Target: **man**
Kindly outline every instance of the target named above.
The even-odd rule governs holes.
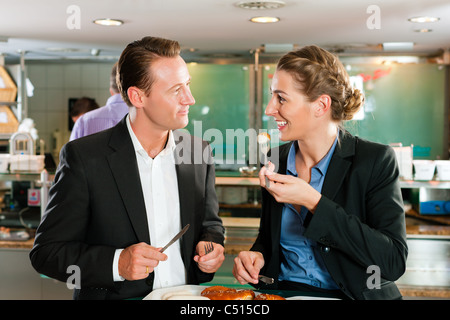
[[[110,86],[109,90],[111,95],[108,99],[106,105],[100,108],[81,115],[75,123],[71,133],[70,140],[72,140],[91,134],[110,128],[119,122],[128,112],[128,106],[122,99],[118,88],[116,82],[117,63],[115,63],[112,69],[110,77]]]
[[[178,42],[152,37],[146,37],[127,45],[118,62],[117,83],[123,99],[130,106],[128,115],[112,128],[70,142],[61,149],[59,167],[49,194],[49,202],[45,214],[36,234],[35,244],[29,256],[36,271],[65,282],[68,277],[67,268],[74,265],[80,269],[80,287],[73,292],[76,299],[120,299],[146,296],[152,289],[185,284],[195,284],[210,281],[224,259],[224,229],[218,214],[218,205],[214,187],[215,179],[210,147],[206,143],[179,130],[187,125],[189,106],[195,103],[189,88],[190,76],[184,61],[180,56],[180,48]],[[182,238],[162,253],[160,249],[187,223],[191,226]],[[213,241],[214,250],[205,255],[205,243]],[[197,161],[200,152],[202,161]]]

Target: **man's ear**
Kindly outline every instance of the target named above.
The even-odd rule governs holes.
[[[129,99],[133,106],[137,107],[138,108],[142,107],[143,103],[143,99],[142,98],[144,94],[141,89],[138,88],[134,86],[132,86],[128,88],[127,93]]]
[[[331,98],[329,95],[323,94],[315,101],[314,112],[315,115],[319,117],[324,115],[325,114],[330,110],[331,106]]]

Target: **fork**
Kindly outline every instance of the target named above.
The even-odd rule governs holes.
[[[208,243],[204,245],[205,255],[213,251],[214,251],[214,247],[211,241],[209,242]]]

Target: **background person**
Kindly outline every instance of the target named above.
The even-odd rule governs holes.
[[[123,101],[116,83],[116,79],[117,63],[115,63],[112,69],[110,77],[110,89],[109,89],[111,96],[107,101],[105,106],[81,115],[75,123],[71,133],[70,140],[72,140],[91,134],[110,128],[119,122],[128,112],[128,105]]]
[[[76,123],[79,118],[84,114],[88,112],[99,108],[99,106],[95,100],[95,99],[90,98],[86,97],[83,97],[75,101],[70,111],[70,116],[73,122]]]

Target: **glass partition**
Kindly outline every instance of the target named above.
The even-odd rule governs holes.
[[[191,90],[196,102],[190,109],[187,130],[192,134],[210,142],[213,149],[216,164],[219,170],[238,170],[240,166],[245,165],[248,159],[248,148],[241,148],[247,146],[238,143],[238,139],[242,137],[249,128],[249,99],[250,95],[249,82],[249,66],[242,64],[227,64],[223,65],[211,64],[189,64],[188,68],[192,79]]]
[[[346,64],[347,70],[352,79],[361,83],[366,97],[364,111],[359,120],[353,120],[345,123],[345,128],[354,134],[366,139],[384,144],[401,143],[405,146],[414,145],[414,159],[447,159],[446,151],[447,139],[444,135],[444,129],[448,120],[444,117],[445,113],[445,70],[443,66],[432,64],[396,64],[386,65]],[[276,124],[264,114],[264,110],[270,98],[270,81],[275,70],[275,65],[266,65],[263,69],[263,127],[270,130],[275,128]]]

